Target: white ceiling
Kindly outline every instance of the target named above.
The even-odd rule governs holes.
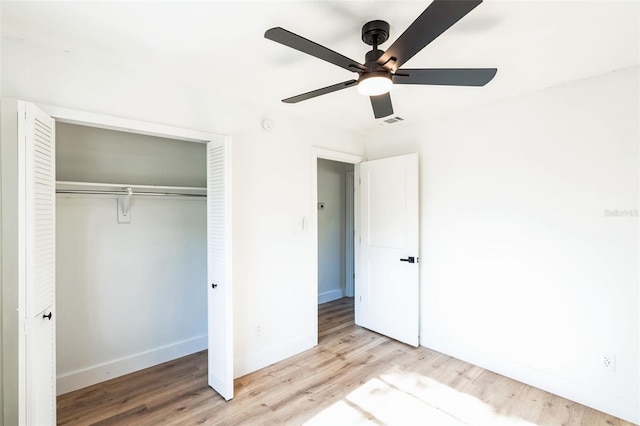
[[[84,57],[155,74],[269,107],[361,132],[377,127],[368,99],[352,88],[292,105],[280,103],[280,99],[353,78],[353,73],[263,38],[264,31],[275,26],[280,26],[361,62],[368,47],[360,39],[360,27],[371,19],[383,19],[391,24],[390,41],[380,47],[385,49],[429,5],[428,1],[321,1],[95,2],[18,2],[2,1],[2,35]],[[498,67],[498,72],[493,81],[483,88],[424,86],[396,86],[392,92],[395,113],[410,122],[427,121],[441,114],[638,64],[640,53],[640,1],[511,1],[487,0],[406,63],[405,67]]]

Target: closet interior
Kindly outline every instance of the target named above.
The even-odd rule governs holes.
[[[56,227],[57,393],[61,394],[207,348],[207,267],[206,148],[204,144],[58,122],[56,128]]]

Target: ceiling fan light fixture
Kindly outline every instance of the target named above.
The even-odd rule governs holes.
[[[359,79],[357,88],[359,93],[368,96],[376,96],[384,94],[390,91],[393,87],[393,83],[389,74],[385,72],[379,72],[370,72],[362,74]]]

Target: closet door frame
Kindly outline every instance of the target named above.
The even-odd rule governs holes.
[[[40,108],[58,122],[139,134],[179,140],[187,142],[221,145],[225,147],[227,163],[230,163],[230,138],[226,135],[204,132],[152,123],[70,109],[49,105],[37,104]],[[229,247],[225,247],[227,268],[226,284],[228,295],[227,299],[231,301],[231,292],[233,287],[231,270],[232,258],[230,248],[232,243],[231,222],[230,217],[224,223],[226,237],[225,244]],[[229,336],[232,345],[224,350],[229,358],[227,366],[233,382],[233,332],[231,320],[224,327]],[[231,164],[227,164],[224,168],[224,178],[229,189],[231,180]],[[227,306],[227,318],[233,318],[233,302]],[[229,217],[231,208],[229,204],[226,211]],[[206,281],[201,284],[209,286]],[[213,324],[208,324],[209,329]]]

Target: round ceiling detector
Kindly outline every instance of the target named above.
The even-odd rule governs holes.
[[[389,74],[389,73],[377,71],[375,72],[370,72],[362,74],[359,79],[357,88],[360,93],[367,96],[374,96],[381,95],[390,91],[393,87],[393,83]]]

